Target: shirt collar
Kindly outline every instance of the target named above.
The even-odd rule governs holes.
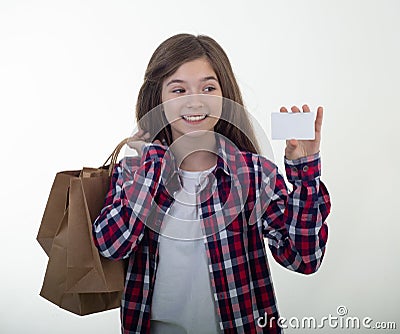
[[[236,170],[235,157],[238,149],[229,139],[225,139],[222,135],[218,134],[216,135],[217,145],[217,162],[215,172],[215,174],[217,170],[221,170],[229,176],[233,173],[235,174]]]

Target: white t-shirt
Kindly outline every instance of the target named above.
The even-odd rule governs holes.
[[[201,208],[196,205],[196,193],[205,186],[207,180],[206,176],[213,168],[202,172],[180,171],[183,188],[174,195],[175,200],[165,216],[159,242],[159,259],[154,288],[151,310],[151,334],[219,333],[218,325],[208,269],[208,262],[205,249],[205,240],[201,231],[198,212]]]

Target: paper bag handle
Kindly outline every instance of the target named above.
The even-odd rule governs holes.
[[[109,161],[110,163],[110,164],[108,168],[109,175],[111,176],[113,170],[115,165],[118,158],[118,156],[123,146],[127,144],[131,138],[132,137],[128,137],[121,141],[115,148],[111,154],[104,163],[103,166],[104,168]]]

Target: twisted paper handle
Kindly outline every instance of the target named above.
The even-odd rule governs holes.
[[[118,158],[118,156],[123,146],[127,144],[131,138],[129,137],[121,141],[115,148],[111,154],[104,163],[103,166],[104,168],[109,161],[110,163],[110,164],[108,168],[108,172],[111,177],[111,175],[115,165]]]

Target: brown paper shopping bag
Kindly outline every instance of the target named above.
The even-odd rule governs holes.
[[[84,168],[79,171],[71,171],[61,172],[56,175],[49,197],[38,234],[37,239],[42,247],[49,256],[49,260],[40,295],[57,305],[76,314],[83,315],[119,307],[124,286],[124,261],[112,261],[100,256],[92,238],[92,223],[101,211],[110,181],[110,175],[120,150],[127,141],[126,139],[119,144],[106,162],[111,159],[110,165],[97,168]]]
[[[37,240],[48,256],[49,256],[53,241],[54,238],[64,216],[68,206],[69,185],[71,180],[80,176],[80,171],[65,171],[57,173],[51,189],[37,237]]]
[[[64,217],[53,241],[52,247],[49,256],[49,260],[43,284],[40,295],[51,302],[66,310],[79,315],[85,315],[119,307],[121,299],[122,291],[115,291],[98,293],[74,292],[69,292],[67,288],[67,277],[68,273],[67,262],[68,227],[68,211]],[[92,277],[95,283],[97,277]]]

